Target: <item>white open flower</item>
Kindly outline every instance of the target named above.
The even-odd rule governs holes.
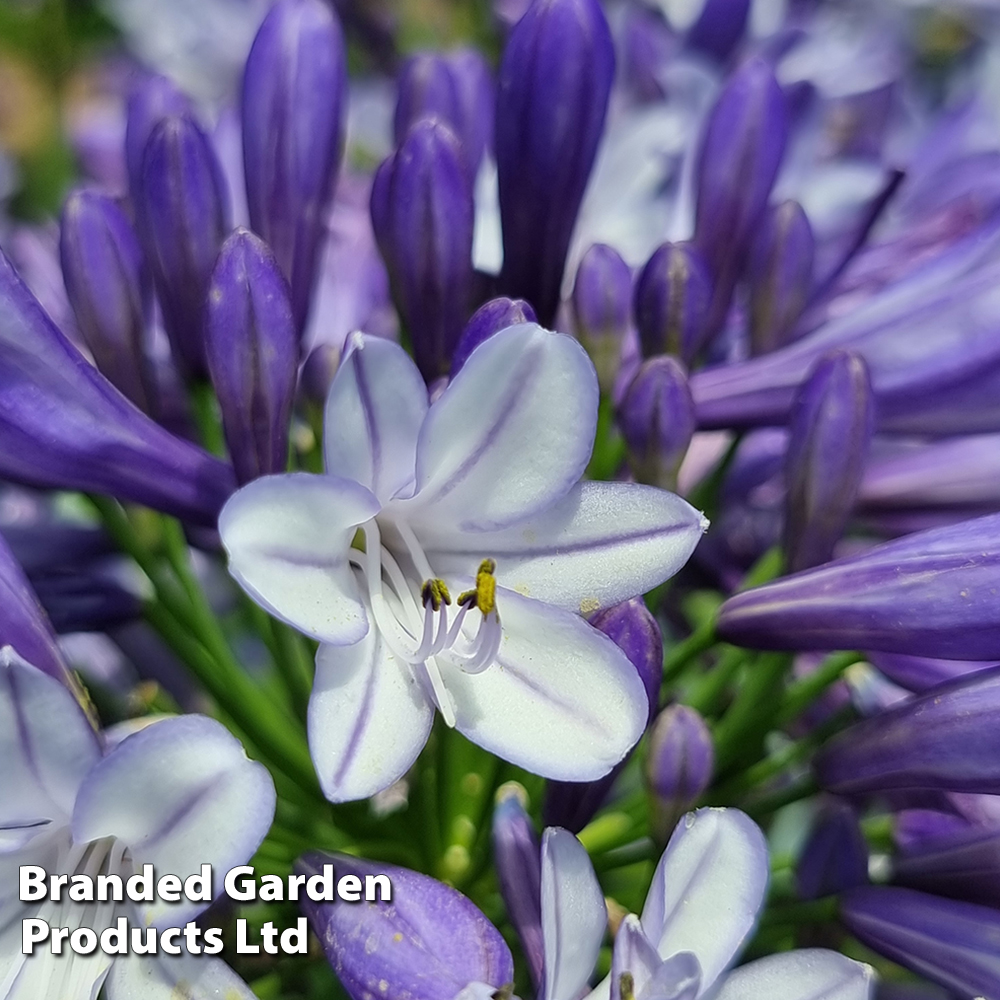
[[[686,501],[663,491],[633,484],[580,482],[595,437],[598,391],[592,364],[574,339],[526,323],[503,331],[480,345],[433,406],[413,361],[396,344],[357,334],[331,388],[325,415],[325,475],[291,474],[257,479],[232,496],[218,524],[234,576],[255,600],[275,615],[322,642],[308,718],[311,750],[324,791],[334,801],[365,797],[391,784],[412,764],[429,734],[435,708],[470,740],[519,765],[551,778],[584,781],[609,771],[639,739],[649,708],[637,672],[618,647],[582,619],[581,615],[645,592],[677,571],[689,557],[707,523]]]

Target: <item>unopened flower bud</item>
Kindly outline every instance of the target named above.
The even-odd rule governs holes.
[[[798,893],[802,899],[809,900],[839,893],[847,889],[866,884],[868,876],[868,848],[853,808],[845,802],[835,801],[824,808],[815,822],[799,858],[796,873]]]
[[[393,295],[410,336],[417,365],[428,382],[448,371],[453,352],[469,312],[474,282],[472,251],[474,207],[472,191],[456,137],[443,121],[425,118],[412,127],[401,147],[378,168],[371,192],[371,210],[374,233],[389,273]]]
[[[672,490],[676,489],[677,473],[686,454],[696,428],[694,407],[683,366],[672,356],[660,356],[644,362],[625,393],[618,411],[618,423],[627,446],[629,464],[638,481]]]
[[[164,118],[177,115],[194,116],[194,108],[189,98],[179,90],[173,82],[164,76],[155,75],[141,79],[131,90],[127,104],[125,138],[125,156],[130,195],[135,203],[141,186],[143,160],[146,144],[155,128]]]
[[[825,562],[831,558],[834,546],[842,534],[858,493],[874,428],[874,402],[867,366],[861,357],[847,352],[836,352],[822,359],[799,391],[791,416],[789,442],[786,458],[786,512],[784,541],[788,570],[794,572]]]
[[[615,249],[603,244],[594,244],[584,255],[577,270],[572,296],[572,303],[576,334],[593,361],[602,392],[611,393],[621,363],[622,345],[629,329],[632,294],[632,278],[630,269]]]
[[[727,60],[739,44],[746,30],[751,0],[706,0],[697,19],[688,31],[686,38],[688,46],[699,51],[721,63]]]
[[[711,783],[714,765],[714,749],[711,735],[705,722],[696,710],[686,705],[674,704],[663,710],[653,722],[650,731],[645,773],[651,797],[653,835],[660,841],[665,842],[681,816],[693,806]]]
[[[492,335],[511,326],[537,322],[537,317],[530,304],[522,300],[501,297],[489,300],[475,312],[464,327],[452,356],[451,377],[453,378],[465,363],[472,351]]]

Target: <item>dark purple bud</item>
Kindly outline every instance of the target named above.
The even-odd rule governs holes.
[[[205,321],[206,352],[210,372],[221,409],[225,436],[238,481],[244,483],[258,477],[284,471],[287,465],[289,426],[297,373],[298,341],[286,282],[269,248],[254,234],[240,228],[225,241],[212,275]]]
[[[519,786],[510,783],[499,790],[493,816],[492,833],[493,854],[497,878],[508,916],[518,935],[536,990],[541,990],[544,980],[544,948],[541,919],[541,865],[540,844],[532,822],[524,807],[524,790]]]
[[[33,582],[37,594],[55,630],[60,634],[83,632],[102,632],[141,618],[144,604],[136,594],[124,588],[112,575],[87,568],[76,567],[69,571],[36,577]]]
[[[511,326],[527,323],[537,323],[537,317],[531,306],[523,300],[501,297],[490,300],[480,307],[471,317],[461,333],[452,356],[451,377],[453,378],[465,363],[472,351],[492,335]]]
[[[731,597],[721,608],[717,623],[720,637],[737,644],[766,649],[868,649],[955,659],[983,660],[995,657],[1000,645],[1000,603],[996,600],[1000,579],[1000,515],[992,515],[916,533],[879,545],[857,556],[838,560]]]
[[[100,371],[143,411],[150,412],[155,398],[155,388],[144,349],[144,340],[148,285],[140,246],[128,219],[113,200],[97,192],[77,191],[69,196],[63,208],[60,239],[60,257],[67,294],[74,311],[78,327]]]
[[[741,41],[746,29],[750,5],[750,0],[706,0],[698,18],[689,30],[686,40],[689,46],[707,55],[721,63],[727,60]]]
[[[848,892],[840,899],[840,916],[847,928],[868,947],[959,995],[967,997],[992,997],[1000,995],[1000,963],[998,959],[1000,935],[1000,910],[968,903],[952,901],[907,889],[887,887],[861,887]]]
[[[659,626],[641,598],[635,598],[600,611],[590,619],[590,623],[610,637],[623,651],[637,670],[645,686],[648,702],[648,720],[657,710],[662,677],[663,643]],[[561,826],[575,833],[580,831],[596,814],[628,760],[629,755],[606,776],[593,782],[547,782],[542,815],[546,826]]]
[[[833,802],[822,810],[814,824],[799,858],[796,873],[798,894],[802,899],[809,900],[835,894],[868,883],[868,847],[853,809],[844,802]]]
[[[786,489],[784,546],[788,571],[795,572],[828,561],[843,532],[857,496],[874,428],[874,404],[867,367],[862,358],[847,352],[837,352],[821,360],[799,392],[791,414],[789,441],[785,467]]]
[[[615,249],[603,244],[594,244],[585,253],[579,264],[572,293],[572,304],[576,335],[590,355],[596,369],[601,392],[611,393],[621,364],[622,346],[629,329],[632,297],[632,275],[628,266]]]
[[[675,35],[659,9],[652,8],[643,3],[629,3],[625,12],[622,30],[623,72],[624,83],[635,100],[639,102],[659,101],[667,95],[664,79],[664,72],[677,48]]]
[[[979,661],[958,660],[944,659],[894,653],[877,652],[867,654],[868,661],[893,683],[913,692],[921,693],[937,685],[997,664],[997,658]]]
[[[940,895],[1000,908],[1000,829],[973,827],[948,832],[942,836],[922,841],[911,847],[895,861],[893,880],[900,885]]]
[[[691,245],[665,243],[655,251],[637,278],[634,299],[635,316],[643,355],[647,358],[669,353],[690,364],[705,342],[709,308],[712,296],[712,288],[708,270],[700,253]]]
[[[785,98],[769,64],[759,57],[751,58],[730,76],[707,119],[698,154],[695,233],[694,242],[707,261],[715,285],[708,323],[710,336],[723,324],[736,282],[744,269],[748,248],[768,204],[770,194],[783,159],[788,130],[788,119]]]
[[[322,874],[324,864],[334,865],[334,880],[352,874],[364,883],[368,876],[386,875],[391,885],[391,902],[319,903],[304,899],[301,904],[342,986],[354,1000],[363,1000],[375,996],[389,1000],[453,1000],[469,983],[482,983],[498,989],[513,981],[513,959],[500,933],[464,895],[430,877],[402,868],[344,855],[309,852],[294,865],[297,873],[312,876]]]
[[[940,686],[854,725],[830,741],[815,758],[815,772],[822,786],[834,792],[849,794],[913,788],[939,789],[995,794],[1000,792],[1000,668],[992,668]]]
[[[677,473],[690,445],[696,427],[694,407],[683,366],[674,357],[662,356],[645,361],[626,391],[618,411],[618,423],[627,446],[629,465],[638,481],[672,490],[676,489]]]
[[[156,285],[165,327],[179,365],[189,375],[200,376],[206,373],[203,328],[204,305],[211,273],[221,245],[230,228],[227,193],[221,167],[209,140],[191,118],[173,116],[162,121],[154,130],[146,146],[137,203],[137,218]]]
[[[220,509],[234,487],[232,470],[200,449],[170,434],[127,401],[63,336],[17,276],[6,257],[0,254],[0,385],[4,386],[0,408],[0,477],[44,488],[92,491],[131,500],[198,523],[214,525]]]
[[[315,404],[321,406],[325,403],[332,381],[339,367],[342,352],[332,344],[319,344],[311,351],[303,365],[300,375],[299,388],[306,399]]]
[[[474,208],[472,191],[457,140],[449,128],[439,120],[423,119],[412,128],[400,148],[377,169],[371,193],[372,226],[389,273],[393,295],[410,337],[417,365],[428,382],[447,372],[459,336],[468,317],[474,283],[472,252]]]
[[[173,82],[164,76],[156,75],[142,78],[133,88],[128,97],[125,137],[125,156],[130,195],[135,204],[141,187],[143,161],[146,145],[153,131],[164,118],[172,116],[194,116],[194,107],[189,98],[179,90]]]
[[[755,354],[763,354],[785,345],[792,335],[794,326],[805,306],[812,286],[815,239],[808,219],[799,203],[789,200],[769,210],[758,235],[751,246],[749,269],[751,351]]]
[[[397,102],[394,119],[395,142],[398,147],[403,143],[411,127],[422,118],[431,117],[444,121],[458,139],[470,181],[474,180],[484,153],[492,141],[495,94],[491,73],[481,54],[474,49],[463,49],[447,54],[423,53],[412,56],[404,64],[399,77]]]
[[[663,710],[654,720],[650,729],[645,774],[651,798],[653,837],[665,843],[681,816],[695,804],[711,783],[714,767],[714,748],[711,734],[704,720],[696,710],[686,705],[674,704]]]
[[[496,123],[496,147],[504,252],[500,289],[506,294],[527,299],[534,307],[543,326],[552,326],[559,303],[564,267],[573,228],[602,133],[615,65],[612,37],[598,0],[534,0],[508,38],[500,67]]]
[[[279,0],[264,19],[248,56],[243,79],[242,110],[244,165],[251,228],[269,244],[290,286],[293,312],[299,334],[305,328],[325,231],[327,209],[331,201],[340,160],[346,87],[346,55],[341,28],[332,4],[316,0]]]

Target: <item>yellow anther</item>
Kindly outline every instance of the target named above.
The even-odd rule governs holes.
[[[488,616],[496,607],[496,583],[494,575],[497,566],[493,559],[485,559],[480,564],[476,577],[476,605],[481,611],[484,617]]]
[[[451,597],[446,583],[440,577],[424,581],[421,590],[422,603],[425,608],[430,604],[435,612],[439,611],[442,604],[451,605]]]
[[[621,1000],[635,1000],[634,987],[634,978],[631,973],[625,972],[620,975],[619,980],[619,991]]]

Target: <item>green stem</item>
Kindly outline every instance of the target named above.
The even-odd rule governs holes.
[[[727,646],[723,650],[716,664],[706,673],[698,678],[689,693],[685,696],[684,701],[704,716],[718,712],[722,695],[735,678],[743,664],[753,655],[738,647]]]
[[[220,457],[226,455],[226,447],[218,412],[217,400],[211,385],[207,382],[199,382],[192,387],[190,395],[194,417],[202,444],[209,452]]]
[[[607,851],[592,858],[593,866],[596,872],[602,872],[642,862],[655,860],[657,851],[654,841],[648,837],[642,837],[622,846]]]
[[[815,900],[787,902],[774,906],[768,907],[762,916],[760,923],[761,929],[777,926],[798,925],[805,923],[823,923],[836,919],[838,910],[836,897],[832,896]]]
[[[848,668],[864,659],[860,653],[854,652],[834,653],[825,659],[818,669],[803,679],[789,686],[780,706],[775,724],[780,727],[794,720],[828,688],[839,679]]]
[[[814,777],[810,775],[801,781],[790,785],[748,806],[746,811],[754,818],[766,816],[786,806],[811,797],[821,791]]]
[[[301,719],[305,720],[313,681],[312,661],[301,637],[287,626],[271,617],[268,623],[272,641],[271,646],[276,665],[297,712]]]
[[[664,655],[663,682],[666,684],[676,679],[683,671],[690,661],[710,648],[715,642],[715,619],[704,622],[686,638],[671,649]]]

